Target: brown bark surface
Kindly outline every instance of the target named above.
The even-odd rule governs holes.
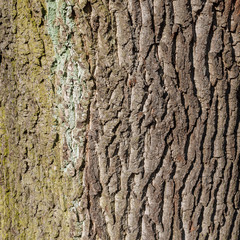
[[[82,239],[205,239],[239,239],[240,218],[239,205],[239,83],[240,48],[239,21],[239,1],[203,1],[193,0],[189,1],[149,0],[139,1],[133,0],[115,1],[89,1],[80,11],[75,7],[77,25],[84,43],[83,51],[88,52],[89,68],[95,83],[89,115],[89,124],[86,160],[84,168],[84,191],[80,204],[84,208],[79,212],[80,220],[84,222]]]
[[[0,1],[0,29],[4,32],[0,38],[1,49],[0,118],[0,239],[23,239],[140,240],[214,240],[240,239],[240,125],[240,0],[139,0],[49,0],[45,1],[25,0]]]

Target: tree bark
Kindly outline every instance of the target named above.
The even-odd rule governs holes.
[[[1,0],[1,34],[0,123],[0,233],[3,239],[101,239],[152,240],[207,239],[240,239],[240,188],[239,183],[240,161],[240,75],[240,1],[196,0],[121,0],[71,0],[40,0]]]

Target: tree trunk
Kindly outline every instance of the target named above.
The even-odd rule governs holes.
[[[206,239],[240,239],[240,168],[240,75],[240,1],[198,0],[120,0],[0,0],[0,31],[1,61],[0,99],[0,239],[100,239],[153,240]]]

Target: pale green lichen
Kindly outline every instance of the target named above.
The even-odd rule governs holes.
[[[60,149],[65,149],[67,154],[62,152],[61,161],[61,168],[66,184],[63,188],[64,195],[61,199],[62,208],[66,211],[65,221],[70,221],[70,229],[75,228],[74,233],[71,237],[74,239],[79,239],[81,232],[81,223],[75,220],[71,220],[79,207],[79,199],[82,193],[82,174],[76,171],[76,166],[77,162],[80,157],[80,138],[85,136],[77,136],[78,131],[77,123],[80,118],[79,114],[81,114],[78,109],[81,103],[82,95],[83,91],[82,87],[83,83],[82,79],[84,72],[80,65],[81,61],[76,53],[74,49],[74,44],[72,40],[73,33],[75,30],[75,24],[72,18],[73,14],[73,2],[59,0],[54,2],[50,1],[47,1],[48,16],[48,30],[54,46],[55,56],[55,60],[52,66],[52,72],[56,79],[56,83],[55,85],[58,98],[58,103],[56,107],[56,120],[57,118],[60,126],[60,137],[61,143]],[[77,174],[77,177],[73,178]]]
[[[64,117],[64,121],[60,123],[62,128],[62,134],[70,151],[68,158],[63,160],[63,171],[67,171],[68,167],[68,164],[75,164],[77,159],[79,158],[79,144],[74,139],[74,130],[76,127],[77,117],[78,119],[76,109],[80,103],[82,95],[81,77],[84,72],[80,66],[80,58],[78,62],[74,57],[76,55],[71,38],[75,25],[72,16],[73,7],[72,3],[66,2],[60,0],[55,2],[47,1],[48,13],[48,27],[51,38],[54,45],[56,59],[52,69],[56,74],[59,81],[57,85],[57,93],[59,98],[63,98],[59,102],[57,107]],[[59,23],[58,19],[62,19],[62,24]]]

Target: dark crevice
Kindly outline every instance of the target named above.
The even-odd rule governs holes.
[[[238,86],[238,88],[236,92],[237,104],[236,124],[234,130],[235,147],[236,151],[235,152],[235,160],[237,157],[237,155],[239,151],[238,144],[238,131],[240,123],[240,86]],[[227,123],[229,123],[229,113],[228,116]]]
[[[45,18],[47,15],[47,11],[46,10],[42,5],[41,3],[41,7],[42,19],[46,19]]]
[[[207,131],[207,124],[205,124],[203,128],[205,129],[203,129],[202,138],[201,139],[199,148],[201,156],[201,160],[202,164],[204,164],[203,161],[203,152],[204,142],[206,137]]]
[[[217,194],[222,183],[222,180],[220,180],[215,187],[215,189],[213,191],[213,197],[211,193],[210,198],[211,199],[213,199],[213,205],[211,209],[212,211],[211,217],[211,221],[213,225],[213,229],[215,228],[214,219],[215,216],[217,211]],[[218,164],[217,159],[214,164],[214,170],[218,169],[216,168],[219,166],[217,166]],[[215,171],[216,172],[211,174],[215,174],[217,172]]]
[[[219,223],[216,231],[217,233],[217,235],[216,239],[220,239],[220,229],[221,227]]]
[[[57,133],[53,143],[53,148],[55,148],[60,139],[59,136],[59,134]]]
[[[197,226],[199,226],[198,230],[197,231],[198,234],[196,240],[201,240],[199,238],[202,231],[202,227],[203,217],[204,211],[204,207],[202,206],[200,214],[198,218]]]
[[[145,61],[149,56],[152,50],[155,45],[154,43],[152,44],[148,47],[148,50],[145,57],[144,56]]]
[[[164,31],[164,29],[166,25],[166,16],[165,5],[163,8],[165,9],[163,9],[164,11],[163,16],[163,20],[160,24],[158,31],[155,38],[155,42],[158,43],[159,43],[162,37],[162,35]]]
[[[128,15],[128,17],[129,21],[128,21],[131,27],[133,27],[133,23],[132,16],[129,11],[127,11]]]
[[[214,142],[215,142],[218,130],[218,99],[217,97],[215,104],[214,120],[214,122],[212,126],[214,127],[214,131],[213,135],[211,139],[211,150],[210,148],[211,153],[210,160],[213,156],[214,158]]]
[[[177,163],[173,162],[172,163],[171,169],[172,168],[171,172],[169,176],[169,180],[170,179],[174,180],[174,176],[176,172],[177,166],[176,168],[176,164]]]
[[[76,11],[74,7],[73,7],[71,12],[71,16],[70,17],[74,20],[76,17]]]
[[[161,193],[162,193],[161,205],[159,205],[159,212],[158,217],[159,223],[163,224],[162,223],[163,219],[162,220],[163,216],[163,202],[165,189],[166,183],[164,180],[162,184],[162,189]]]
[[[170,219],[170,215],[169,217],[169,221],[171,221],[170,231],[170,235],[169,240],[175,239],[173,237],[173,236],[174,232],[173,234],[174,224],[174,218],[173,220],[174,216],[173,215]]]
[[[231,164],[228,170],[227,168],[226,171],[230,171],[229,172],[229,175],[228,172],[226,172],[226,176],[227,175],[231,177],[227,179],[227,183],[225,188],[226,190],[226,191],[225,195],[223,199],[225,204],[227,205],[227,199],[229,196],[230,184],[233,176],[232,174],[233,168],[233,164],[231,161]],[[225,182],[225,179],[224,180]],[[231,189],[232,191],[232,188]]]
[[[197,89],[195,83],[195,76],[194,59],[193,55],[194,49],[194,45],[196,42],[196,36],[195,25],[193,22],[192,26],[192,30],[193,36],[189,44],[189,60],[191,64],[190,71],[190,77],[192,85],[193,95],[195,97],[196,97],[198,104],[200,111],[199,109],[199,114],[198,119],[202,114],[202,109],[201,104],[197,96]]]
[[[215,89],[211,84],[210,87],[210,97],[211,95],[210,99],[210,103],[209,101],[210,108],[211,108],[213,101],[214,97],[214,93]]]
[[[195,127],[193,127],[191,132],[187,133],[186,139],[184,147],[184,153],[185,161],[188,162],[188,152],[190,144],[191,136]]]
[[[173,65],[174,70],[175,68],[175,72],[177,75],[177,86],[179,89],[179,78],[178,74],[176,70],[176,42],[178,33],[177,32],[175,33],[174,34],[171,40],[171,61]],[[179,27],[177,31],[181,31],[179,29],[181,28]]]
[[[142,221],[143,217],[142,212],[139,217],[138,224],[138,229],[137,238],[135,239],[142,239]]]
[[[223,143],[223,150],[225,159],[227,159],[226,152],[227,154],[227,133],[229,126],[230,115],[229,102],[229,98],[231,87],[229,82],[227,82],[227,87],[225,95],[224,93],[226,105],[226,117],[225,115],[226,121],[225,119],[226,123],[226,124],[224,128],[223,139],[224,140]],[[237,117],[239,117],[238,115]],[[235,146],[237,146],[236,144]],[[236,147],[235,149],[237,149]]]
[[[226,21],[227,20],[226,24],[227,22],[227,27],[229,31],[231,28],[231,18],[234,14],[233,15],[235,8],[232,6],[235,6],[236,3],[234,3],[238,0],[231,0],[231,5],[232,5],[229,10],[230,10],[228,14]]]
[[[88,14],[91,14],[92,10],[92,7],[90,2],[88,0],[84,8],[83,9],[84,12]]]
[[[154,35],[154,43],[155,41],[155,32],[156,28],[155,30],[154,19],[154,10],[152,6],[149,5],[151,4],[148,4],[149,6],[151,17],[151,21],[150,26],[153,31]]]
[[[195,185],[192,190],[192,194],[195,196],[194,192],[198,185],[199,184],[201,185],[199,193],[198,198],[195,199],[196,204],[200,203],[200,201],[202,190],[202,181],[201,181],[204,168],[201,164],[201,168],[199,172],[198,178]]]
[[[202,169],[201,174],[202,172],[201,176],[201,180],[198,180],[202,182],[202,178],[204,170],[203,154],[203,149],[204,141],[206,136],[207,128],[207,124],[205,124],[204,127],[203,132],[201,136],[202,136],[202,139],[201,139],[199,148],[200,152],[200,157]],[[200,235],[202,231],[202,226],[201,228],[203,221],[203,217],[201,217],[200,219],[199,217],[198,224],[200,226],[199,235]],[[200,199],[201,194],[200,193],[199,199]],[[199,202],[201,200],[197,201]]]

